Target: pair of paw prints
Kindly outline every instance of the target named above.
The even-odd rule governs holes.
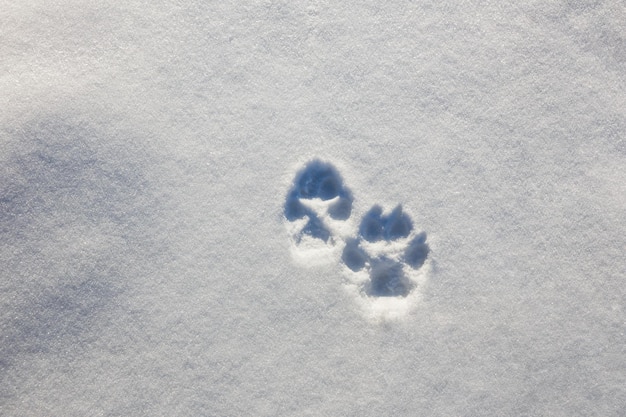
[[[429,249],[424,232],[416,233],[411,219],[399,204],[387,214],[380,205],[374,205],[362,218],[356,228],[353,224],[352,207],[354,199],[350,190],[345,185],[337,169],[330,164],[319,160],[313,160],[297,173],[291,187],[288,192],[284,206],[284,218],[292,243],[293,252],[297,259],[310,263],[338,260],[347,278],[347,285],[359,298],[375,310],[390,312],[407,311],[409,300],[414,300],[426,278],[425,266],[428,262]]]

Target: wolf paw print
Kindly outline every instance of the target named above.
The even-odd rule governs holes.
[[[341,241],[341,237],[344,233],[342,224],[351,216],[353,199],[351,191],[344,185],[342,177],[332,165],[318,160],[313,160],[306,165],[296,176],[291,188],[288,192],[284,205],[284,215],[292,242],[298,250],[305,251],[309,249],[330,248],[334,247]]]
[[[425,233],[414,234],[412,220],[402,209],[400,204],[388,214],[384,214],[382,208],[376,204],[364,216],[359,227],[358,236],[347,241],[342,255],[342,261],[351,272],[358,273],[365,270],[368,279],[356,279],[362,293],[369,297],[407,297],[418,285],[418,280],[414,278],[414,272],[418,271],[427,259],[429,251]]]

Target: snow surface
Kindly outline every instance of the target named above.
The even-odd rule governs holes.
[[[341,1],[168,2],[60,0],[56,1],[3,1],[0,14],[0,416],[622,416],[626,415],[626,141],[626,4],[622,1]],[[304,203],[327,226],[302,233],[306,218],[288,220],[285,209],[298,174],[314,161],[330,164],[341,179],[350,210],[332,218],[326,191]],[[377,205],[385,218],[399,205],[413,226],[389,238],[366,239],[359,225]],[[420,235],[428,253],[421,264],[406,249]],[[368,284],[382,277],[389,291]]]

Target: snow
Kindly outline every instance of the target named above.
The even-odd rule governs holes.
[[[0,416],[214,415],[219,416],[455,415],[472,416],[623,416],[626,412],[625,263],[626,236],[626,7],[619,1],[440,2],[309,1],[169,2],[63,0],[52,2],[5,2],[0,13]],[[316,194],[290,194],[299,175],[319,163],[328,165],[332,182]],[[286,202],[302,199],[305,217],[287,215]],[[408,219],[386,229],[397,206]],[[302,232],[314,214],[322,226]],[[380,235],[360,226],[371,218]]]

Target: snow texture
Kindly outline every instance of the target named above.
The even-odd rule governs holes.
[[[623,1],[341,1],[143,1],[4,1],[0,10],[0,416],[625,416],[626,406],[626,6]]]

